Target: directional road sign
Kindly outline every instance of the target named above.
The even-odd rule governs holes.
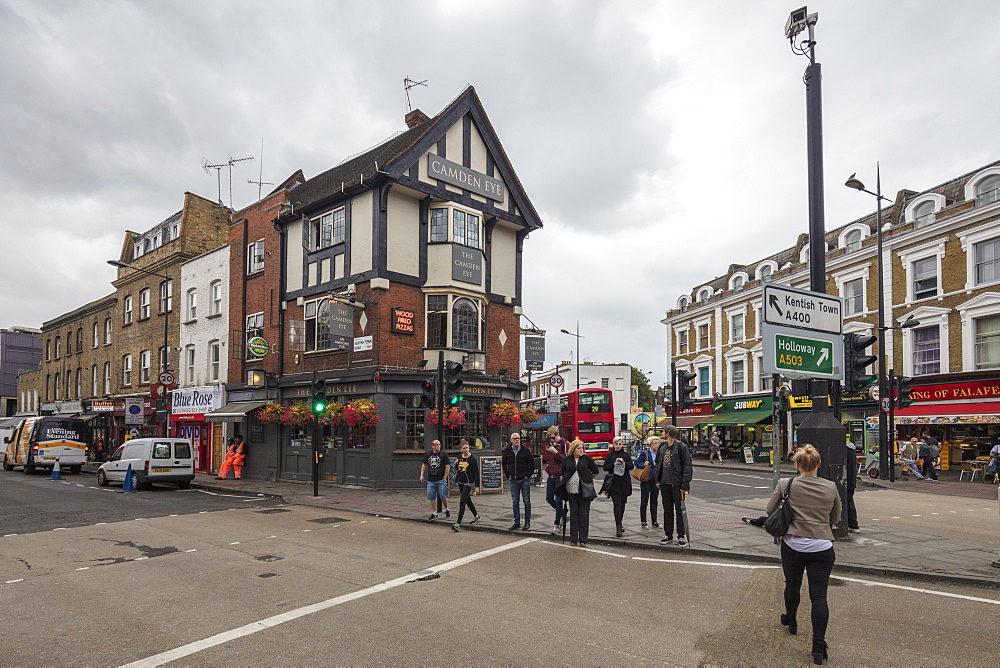
[[[762,326],[763,354],[762,373],[779,373],[787,378],[796,379],[815,378],[842,379],[843,359],[843,347],[840,335],[821,332],[813,332],[786,327],[779,327],[765,322]]]
[[[842,333],[843,313],[842,299],[835,296],[767,283],[764,287],[763,321],[770,324],[838,334]]]

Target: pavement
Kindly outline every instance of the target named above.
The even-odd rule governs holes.
[[[941,482],[903,481],[892,483],[859,477],[859,484],[866,489],[856,496],[862,530],[836,542],[837,572],[922,581],[926,584],[953,584],[1000,589],[1000,512],[998,485],[958,480],[958,471],[941,472]],[[722,501],[699,499],[696,483],[687,501],[690,546],[659,545],[660,529],[642,529],[638,517],[638,490],[630,497],[625,513],[625,537],[616,538],[611,501],[601,496],[591,504],[590,545],[625,545],[664,552],[775,563],[780,562],[779,548],[764,530],[744,523],[740,518],[761,516],[768,499],[764,498]],[[278,497],[291,504],[344,510],[428,523],[429,504],[422,489],[371,489],[320,481],[318,496],[314,496],[312,482],[217,479],[211,474],[197,474],[191,486],[210,491],[244,495]],[[467,512],[462,531],[493,531],[564,541],[562,534],[550,535],[554,513],[545,500],[544,486],[532,488],[532,531],[508,531],[514,519],[508,492],[483,494],[472,498],[483,520],[470,527],[471,514]],[[931,522],[887,524],[867,520],[871,514],[888,516],[928,498],[933,499],[939,521],[948,522],[947,531],[937,530]],[[723,468],[733,471],[770,472],[770,465],[728,463]],[[451,519],[441,516],[436,522],[444,530],[457,520],[458,495],[451,498]],[[968,524],[964,512],[975,512],[976,531],[962,531]],[[782,474],[787,477],[794,473],[791,463],[782,463]],[[710,467],[707,462],[695,461],[696,469]],[[96,464],[88,463],[84,471],[96,472]]]

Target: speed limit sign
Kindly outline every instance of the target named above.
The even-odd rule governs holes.
[[[888,413],[891,407],[891,397],[883,397],[881,400],[881,408],[883,412]]]
[[[175,378],[173,374],[168,371],[164,371],[159,374],[159,383],[166,385],[170,385],[175,382]]]
[[[553,374],[549,380],[550,385],[555,388],[559,388],[564,385],[564,380],[562,376],[558,374]]]

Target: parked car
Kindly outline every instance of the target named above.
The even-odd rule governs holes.
[[[97,481],[100,486],[107,486],[111,481],[124,482],[130,466],[132,487],[137,490],[146,489],[153,483],[158,482],[176,483],[179,489],[187,489],[195,476],[194,472],[193,449],[190,440],[164,437],[134,439],[126,442],[111,455],[110,459],[99,467],[97,474]]]

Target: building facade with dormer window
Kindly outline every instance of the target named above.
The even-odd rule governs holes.
[[[1000,162],[995,162],[924,191],[900,190],[891,206],[883,210],[883,274],[878,273],[876,218],[873,214],[826,233],[826,293],[843,298],[844,331],[878,335],[878,280],[884,281],[885,311],[886,333],[887,370],[914,378],[914,405],[895,411],[896,437],[907,438],[927,428],[949,446],[943,453],[950,462],[984,455],[1000,438]],[[765,398],[760,416],[733,416],[690,416],[695,438],[703,440],[717,427],[736,445],[765,439],[772,378],[762,370],[763,344],[760,329],[763,283],[768,281],[808,290],[808,235],[802,234],[795,245],[749,265],[731,265],[725,275],[696,286],[666,313],[668,361],[697,374],[695,397],[723,409],[726,401]],[[872,446],[877,440],[877,387],[861,392],[845,392],[841,398],[843,415],[852,439]],[[790,421],[783,428],[793,430],[799,413],[809,408],[808,400],[792,397]],[[902,328],[902,324],[915,319],[920,324]]]
[[[284,201],[255,223],[237,223],[231,236],[234,300],[230,319],[243,323],[239,359],[230,361],[229,407],[218,418],[238,420],[241,429],[256,430],[261,442],[251,444],[247,474],[278,479],[311,479],[313,461],[311,423],[279,424],[258,421],[259,409],[270,402],[289,407],[309,402],[317,378],[335,404],[373,405],[378,425],[324,425],[320,477],[342,483],[385,488],[418,486],[421,458],[438,430],[428,419],[429,408],[421,399],[423,381],[436,376],[440,361],[462,364],[464,424],[441,430],[445,448],[454,451],[463,437],[482,453],[499,453],[504,434],[487,423],[492,407],[500,401],[518,401],[525,386],[517,380],[520,361],[521,250],[526,236],[542,225],[515,172],[475,90],[471,86],[433,118],[416,109],[405,116],[408,129],[314,177],[283,183]],[[246,300],[237,300],[236,265],[240,265]],[[246,237],[236,246],[234,232]]]

